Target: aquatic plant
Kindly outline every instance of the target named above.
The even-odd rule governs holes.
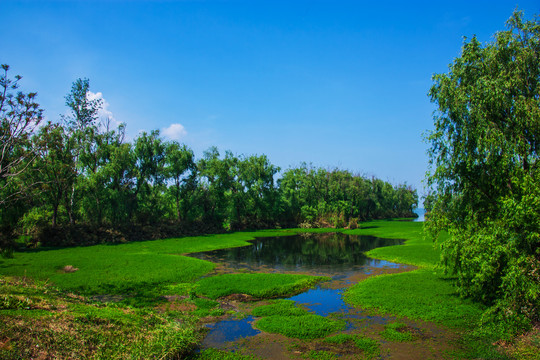
[[[312,339],[321,338],[340,330],[345,327],[345,321],[333,320],[318,315],[310,314],[305,315],[295,316],[279,316],[277,315],[265,317],[259,320],[255,324],[256,327],[266,332],[277,333],[290,337],[301,339]]]

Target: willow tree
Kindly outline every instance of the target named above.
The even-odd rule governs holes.
[[[438,108],[434,118],[434,129],[427,138],[430,143],[430,170],[428,178],[434,201],[428,224],[433,234],[445,229],[451,236],[441,244],[443,265],[450,272],[456,274],[461,293],[481,301],[490,306],[489,312],[505,319],[519,320],[520,325],[538,319],[540,304],[540,179],[539,159],[540,137],[540,19],[524,21],[521,12],[515,12],[508,21],[506,30],[496,33],[493,41],[483,44],[475,37],[464,42],[461,56],[450,65],[448,73],[435,75],[429,95]]]

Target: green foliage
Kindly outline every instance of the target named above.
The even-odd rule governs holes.
[[[98,123],[98,114],[103,101],[90,95],[90,80],[78,78],[65,98],[69,113],[59,121],[35,130],[35,126],[41,121],[41,110],[34,100],[35,94],[21,95],[19,101],[27,107],[25,126],[17,136],[9,137],[10,114],[2,110],[3,138],[18,139],[7,152],[12,159],[3,159],[0,171],[0,203],[11,197],[18,198],[23,188],[27,200],[0,209],[0,242],[8,234],[16,236],[28,234],[48,245],[85,245],[89,243],[114,242],[119,238],[126,240],[141,240],[149,232],[129,231],[134,228],[153,227],[153,233],[164,233],[150,238],[287,226],[303,223],[310,227],[325,226],[356,228],[359,220],[413,215],[412,209],[418,201],[416,191],[405,185],[395,186],[375,178],[369,179],[341,170],[314,169],[305,165],[287,170],[279,181],[274,180],[280,170],[264,155],[235,155],[228,151],[222,156],[214,146],[205,152],[202,159],[196,160],[192,150],[179,142],[163,140],[158,130],[143,132],[130,143],[125,142],[125,123],[111,129],[110,119]],[[106,236],[98,238],[71,236],[78,226],[86,226]],[[18,82],[7,79],[7,65],[5,65],[4,86],[16,88]],[[16,101],[8,88],[5,97],[0,99],[2,103]],[[56,229],[71,228],[64,234]],[[19,173],[18,168],[33,170]]]
[[[335,169],[330,171],[320,168],[313,168],[304,163],[301,167],[288,169],[279,181],[285,212],[284,216],[291,217],[298,223],[307,223],[338,228],[343,228],[351,221],[364,220],[395,217],[413,217],[412,209],[417,203],[417,195],[415,190],[405,185],[394,186],[379,179],[368,179],[343,170]]]
[[[331,319],[312,314],[304,314],[306,315],[292,316],[283,316],[275,315],[262,318],[258,320],[255,324],[256,327],[266,332],[282,334],[286,336],[301,339],[312,339],[321,338],[345,328],[345,322]]]
[[[245,294],[260,298],[270,298],[292,294],[309,288],[322,281],[329,280],[325,277],[309,276],[308,275],[265,273],[253,273],[249,274],[227,274],[204,278],[197,283],[196,293],[214,299],[232,294]]]
[[[22,234],[26,235],[38,233],[40,229],[45,228],[52,217],[52,211],[41,208],[36,207],[31,209],[19,219],[17,226]]]
[[[462,53],[450,66],[448,74],[436,74],[429,96],[439,109],[435,117],[435,128],[426,139],[431,143],[430,156],[431,170],[427,182],[431,186],[429,228],[435,237],[442,231],[448,231],[450,237],[439,240],[444,268],[455,275],[460,293],[487,304],[490,308],[484,317],[510,323],[513,333],[528,322],[540,319],[540,169],[539,164],[540,132],[540,20],[524,21],[520,12],[515,12],[508,22],[508,29],[497,33],[492,43],[482,44],[474,37],[464,43]]]
[[[18,219],[27,209],[26,202],[22,200],[27,198],[36,184],[34,181],[25,181],[32,172],[31,166],[35,159],[37,148],[33,146],[31,138],[43,119],[42,110],[36,100],[37,93],[25,93],[18,90],[21,76],[17,75],[13,80],[8,77],[9,66],[2,63],[0,78],[0,213],[0,255],[9,256],[13,250],[13,238],[18,236],[12,232]]]
[[[391,341],[404,342],[411,341],[415,339],[415,335],[411,332],[407,330],[408,328],[406,324],[398,322],[395,322],[385,325],[385,330],[381,332],[381,336],[386,339]]]

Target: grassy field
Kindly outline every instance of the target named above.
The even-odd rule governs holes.
[[[198,290],[200,296],[218,297],[217,289],[228,289],[229,293],[237,291],[260,297],[270,297],[292,294],[309,287],[324,279],[302,275],[258,274],[241,274],[206,278],[197,283],[198,279],[214,268],[214,263],[183,256],[187,253],[249,245],[246,241],[258,236],[291,235],[290,231],[249,232],[137,242],[117,245],[104,245],[57,249],[41,249],[15,253],[13,259],[0,259],[0,359],[54,358],[59,359],[117,359],[184,358],[198,345],[204,335],[198,322],[202,317],[223,315],[218,302],[196,295]],[[231,288],[239,283],[245,286],[239,288]]]
[[[272,298],[295,293],[326,279],[301,275],[277,274],[229,274],[200,278],[215,268],[213,263],[184,256],[188,253],[248,245],[247,240],[262,236],[278,236],[311,230],[290,229],[284,230],[248,232],[136,242],[126,244],[54,249],[40,249],[15,253],[13,259],[0,259],[0,359],[37,358],[88,359],[184,358],[189,355],[195,358],[254,358],[210,349],[194,356],[192,351],[202,339],[200,323],[202,318],[222,316],[224,312],[215,299],[235,293],[247,294],[257,298]],[[408,318],[433,321],[451,328],[462,335],[451,358],[506,358],[493,345],[493,333],[479,325],[483,307],[456,296],[451,280],[436,267],[439,255],[431,240],[423,238],[422,223],[395,221],[374,221],[362,224],[358,230],[341,230],[347,233],[392,238],[407,239],[405,245],[378,248],[367,253],[372,257],[419,266],[418,270],[406,273],[373,277],[354,285],[345,294],[346,301],[361,308]],[[255,325],[263,330],[338,348],[344,344],[361,352],[367,358],[378,355],[378,342],[358,334],[336,334],[344,325],[339,321],[314,315],[288,301],[278,300],[252,310],[259,319]],[[534,359],[536,342],[528,339],[507,351],[518,358]],[[398,322],[388,326],[381,335],[397,341],[410,340]],[[314,358],[334,358],[330,351],[315,350],[304,356]],[[315,232],[329,232],[335,229],[314,229]]]
[[[187,356],[201,339],[202,334],[198,331],[193,317],[178,317],[175,313],[160,312],[145,308],[138,308],[92,303],[83,297],[72,294],[67,294],[41,282],[27,279],[12,279],[4,277],[0,280],[0,359],[133,359],[170,358]]]
[[[373,249],[367,253],[370,257],[406,264],[414,265],[429,268],[434,268],[438,262],[440,257],[440,253],[431,240],[424,238],[423,223],[419,222],[403,221],[371,221],[373,222],[362,223],[359,229],[351,230],[346,230],[345,233],[359,235],[369,235],[382,238],[397,239],[403,239],[407,240],[405,246],[391,246]]]
[[[184,256],[182,254],[249,245],[246,240],[252,240],[256,236],[268,236],[291,235],[288,231],[260,231],[255,233],[247,232],[135,242],[115,245],[102,245],[57,249],[41,249],[24,252],[16,252],[13,259],[0,259],[0,274],[11,276],[25,276],[39,280],[47,280],[59,288],[86,294],[122,294],[140,291],[145,288],[152,288],[166,284],[191,282],[212,270],[214,263]],[[73,272],[67,272],[62,270],[69,265],[79,270]]]
[[[405,273],[383,275],[366,279],[350,288],[344,295],[345,300],[351,304],[366,309],[371,309],[376,312],[401,316],[411,319],[432,321],[449,327],[460,333],[461,337],[453,357],[466,359],[473,358],[506,359],[507,355],[493,344],[503,336],[495,324],[482,324],[482,315],[486,308],[482,305],[460,297],[454,288],[452,278],[444,274],[438,266],[440,252],[432,240],[424,236],[422,223],[393,221],[374,221],[363,225],[361,229],[351,230],[346,233],[371,235],[389,238],[401,238],[407,240],[404,245],[376,248],[367,253],[370,257],[418,266],[417,270]]]

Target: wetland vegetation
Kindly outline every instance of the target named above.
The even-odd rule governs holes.
[[[3,277],[1,287],[3,344],[0,350],[3,358],[33,357],[45,354],[62,358],[142,358],[154,356],[164,357],[225,358],[268,358],[263,349],[283,343],[278,352],[293,358],[332,358],[364,354],[366,358],[375,358],[413,346],[432,357],[463,358],[477,357],[506,358],[499,348],[492,345],[494,335],[482,327],[480,320],[484,307],[459,297],[448,278],[432,264],[426,267],[426,259],[437,258],[432,253],[437,253],[430,240],[422,237],[422,223],[398,221],[364,222],[359,229],[336,231],[352,234],[406,239],[405,244],[373,249],[378,257],[396,260],[402,249],[416,248],[414,257],[405,249],[403,262],[419,265],[418,271],[371,277],[356,284],[358,278],[350,276],[344,299],[362,312],[355,318],[335,309],[314,312],[315,306],[292,300],[263,300],[287,297],[311,287],[335,282],[342,285],[348,282],[338,276],[328,283],[329,277],[269,272],[255,273],[247,269],[233,274],[218,270],[221,265],[184,255],[219,248],[247,246],[254,237],[283,236],[285,240],[293,233],[306,233],[305,229],[248,232],[137,242],[125,244],[38,250],[15,253],[13,258],[0,260]],[[240,340],[241,350],[203,348],[199,354],[193,352],[202,341],[205,331],[204,323],[247,317],[257,330],[250,339]],[[151,271],[163,261],[168,258],[175,272]],[[72,265],[77,271],[64,271],[65,265]]]
[[[45,123],[35,93],[16,92],[20,77],[9,78],[8,65],[2,65],[0,104],[2,150],[0,160],[0,336],[1,359],[39,358],[75,359],[232,358],[350,359],[356,358],[536,359],[540,345],[540,164],[538,160],[540,108],[539,20],[525,21],[517,10],[508,22],[508,30],[497,33],[492,43],[482,44],[474,37],[464,42],[462,55],[451,64],[448,73],[436,75],[429,95],[438,108],[433,131],[425,138],[430,143],[426,226],[395,217],[411,217],[418,202],[416,190],[404,184],[395,185],[342,170],[316,168],[305,164],[282,172],[263,155],[241,156],[211,148],[198,161],[187,146],[161,138],[159,131],[143,132],[130,143],[124,140],[124,124],[112,130],[109,122],[99,123],[97,116],[101,103],[88,97],[89,80],[77,79],[65,99],[70,115]],[[204,337],[224,325],[242,324],[248,335],[210,341]]]

